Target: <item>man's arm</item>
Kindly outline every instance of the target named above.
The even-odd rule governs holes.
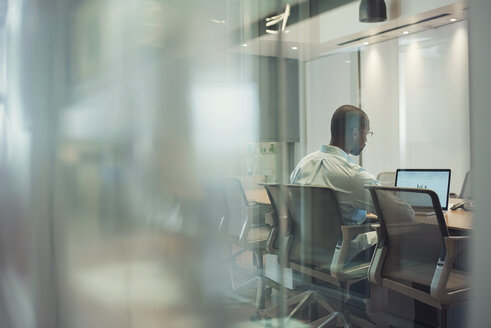
[[[363,185],[380,185],[380,182],[370,173],[361,167],[356,176],[355,175],[354,188],[354,204],[353,204],[356,208],[363,209],[371,213],[375,213],[375,210],[370,193]]]

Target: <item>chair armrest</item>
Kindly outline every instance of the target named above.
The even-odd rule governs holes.
[[[350,264],[350,259],[347,258],[351,247],[352,246],[351,241],[359,235],[373,230],[370,224],[366,224],[362,225],[345,225],[341,226],[342,236],[343,238],[341,244],[337,244],[332,260],[330,269],[331,273],[335,278],[339,279],[344,280],[345,278],[342,271]]]
[[[260,224],[264,224],[265,222],[265,216],[267,212],[271,211],[271,208],[265,206],[257,205],[253,206],[249,206],[247,209],[247,216],[249,220],[249,224],[254,225]]]
[[[470,236],[448,236],[444,238],[445,245],[446,247],[447,257],[451,257],[453,261],[455,258],[459,253],[461,251],[470,246],[471,239]]]
[[[279,250],[274,247],[274,244],[278,236],[279,228],[278,226],[273,226],[269,235],[268,238],[266,245],[266,249],[269,254],[276,254],[278,251]]]
[[[453,292],[451,296],[447,287],[448,281],[457,257],[459,253],[470,246],[470,236],[448,236],[444,238],[446,250],[445,258],[438,261],[433,277],[430,290],[433,297],[444,304],[452,303],[450,302],[457,297]]]
[[[371,224],[365,224],[361,225],[342,225],[341,228],[343,239],[343,243],[346,243],[350,241],[360,234],[370,231],[374,231],[374,230]]]
[[[272,226],[265,222],[269,207],[261,206],[249,206],[247,210],[239,240],[241,243],[247,240],[247,236],[250,229],[251,228],[265,226]]]
[[[244,220],[239,237],[239,243],[244,246],[246,239],[247,241],[248,234],[251,227],[261,225],[261,219],[259,214],[259,207],[251,206],[247,207]],[[264,222],[264,218],[262,218],[263,223]]]
[[[239,243],[243,246],[245,246],[248,239],[249,231],[250,233],[251,228],[266,227],[272,227],[265,222],[265,218],[268,213],[267,211],[271,209],[266,206],[249,206],[246,210],[244,221],[241,230],[239,237]]]
[[[387,255],[387,247],[379,244],[375,250],[375,251],[370,262],[368,273],[368,277],[369,281],[375,284],[382,285],[383,279],[381,274],[386,255]],[[378,237],[380,237],[379,233],[377,232]]]
[[[289,256],[292,246],[293,246],[294,236],[290,234],[286,235],[283,235],[279,237],[278,248],[278,263],[283,267],[289,267],[290,263],[289,260]]]
[[[381,228],[380,223],[373,223],[375,224],[370,224],[372,229],[375,230],[375,231],[377,235],[377,241],[380,241],[382,237],[382,232]]]
[[[226,221],[225,216],[222,216],[219,223],[218,230],[219,233],[225,233],[226,227],[226,223],[225,223]]]
[[[265,224],[267,224],[273,227],[274,225],[275,227],[275,221],[273,217],[274,213],[271,211],[270,211],[266,213],[265,212],[264,219]]]
[[[280,235],[283,237],[287,237],[290,233],[290,229],[289,224],[288,217],[284,216],[278,218],[278,222],[274,223],[274,219],[271,216],[271,220],[268,220],[268,215],[273,215],[271,211],[271,213],[267,213],[266,218],[266,223],[271,225],[272,228],[267,243],[267,249],[268,253],[272,254],[276,254],[279,250],[278,246],[275,247],[275,244]]]

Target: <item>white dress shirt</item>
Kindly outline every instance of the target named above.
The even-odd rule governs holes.
[[[295,184],[307,185],[326,186],[334,190],[338,200],[343,218],[345,224],[360,224],[365,222],[367,211],[374,213],[375,212],[370,194],[368,190],[364,188],[364,184],[380,184],[375,177],[359,165],[352,162],[349,155],[344,151],[338,147],[329,145],[321,145],[319,150],[308,155],[300,161],[290,176],[290,183]]]

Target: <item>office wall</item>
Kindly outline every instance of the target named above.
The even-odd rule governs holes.
[[[363,165],[374,174],[385,171],[392,171],[399,166],[400,158],[400,150],[398,137],[399,131],[399,96],[398,91],[399,87],[398,72],[399,68],[398,53],[398,40],[394,39],[368,47],[361,52],[361,101],[362,107],[367,113],[370,118],[370,128],[375,134],[369,138],[363,154]]]
[[[330,143],[330,120],[334,110],[343,104],[357,104],[357,78],[356,53],[339,53],[314,60],[306,63],[306,137],[305,144],[306,153],[309,153],[318,149],[320,144]],[[306,154],[300,154],[302,156]]]
[[[466,172],[470,168],[469,135],[469,109],[467,23],[464,21],[360,48],[361,105],[371,119],[371,129],[374,133],[362,155],[362,165],[375,174],[384,171],[392,171],[400,167],[411,168],[452,168],[451,192],[459,192]],[[328,123],[334,109],[345,103],[357,104],[356,95],[352,88],[357,89],[356,78],[356,63],[354,59],[349,66],[345,62],[349,57],[356,59],[355,53],[328,56],[307,63],[307,90],[306,94],[307,112],[307,151],[315,150],[320,142],[329,142],[329,130]]]
[[[368,46],[362,52],[361,60],[362,76],[362,105],[372,119],[372,129],[375,133],[366,150],[363,164],[372,172],[394,170],[399,167],[414,168],[452,168],[451,191],[459,192],[466,172],[470,168],[468,67],[467,48],[467,22],[463,21],[457,23]]]

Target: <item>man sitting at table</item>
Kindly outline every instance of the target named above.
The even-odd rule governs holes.
[[[343,218],[344,224],[349,225],[366,223],[366,212],[375,212],[369,192],[364,188],[364,184],[380,184],[375,177],[359,165],[352,162],[349,154],[358,156],[365,147],[367,140],[367,136],[373,134],[370,130],[370,122],[366,113],[361,109],[351,105],[343,105],[334,112],[331,121],[331,140],[329,145],[321,145],[319,150],[308,155],[299,162],[290,176],[290,183],[304,185],[327,186],[335,191]],[[373,230],[356,237],[350,244],[348,259],[375,244],[377,240],[376,234]]]

